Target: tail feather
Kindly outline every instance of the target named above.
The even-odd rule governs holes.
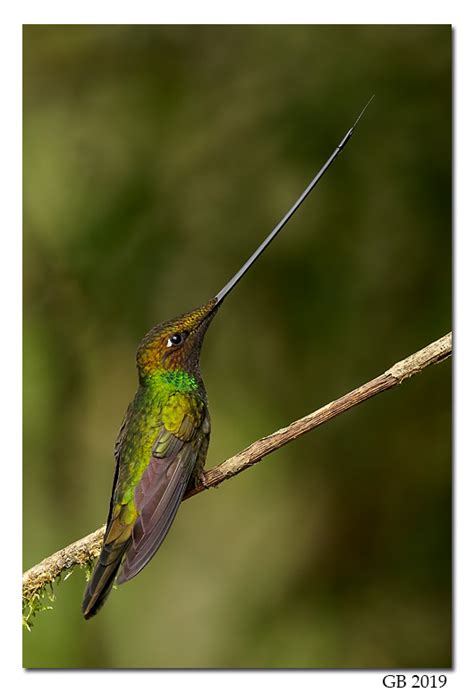
[[[87,585],[82,604],[82,611],[85,618],[88,619],[95,615],[105,601],[113,585],[114,580],[119,569],[125,552],[130,543],[130,539],[123,542],[114,541],[109,544],[104,544],[103,548],[90,580]]]

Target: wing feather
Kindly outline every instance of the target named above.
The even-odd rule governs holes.
[[[173,394],[168,403],[168,409],[156,423],[157,431],[148,463],[135,487],[132,502],[125,494],[129,477],[129,468],[124,458],[124,449],[128,451],[127,440],[136,435],[134,414],[136,410],[131,404],[124,419],[115,448],[116,468],[103,548],[84,596],[83,611],[85,617],[90,618],[100,609],[112,587],[114,580],[121,583],[131,579],[148,563],[163,541],[173,521],[187,487],[192,485],[195,474],[203,469],[210,433],[210,425],[206,404],[200,399],[182,401],[182,395]]]
[[[134,501],[138,516],[133,526],[130,543],[126,551],[120,574],[117,579],[118,584],[128,581],[144,568],[161,545],[173,521],[196,466],[200,451],[210,433],[202,431],[202,423],[205,413],[203,409],[202,415],[194,424],[190,416],[184,414],[177,433],[172,433],[162,424],[152,449],[152,455],[135,490]]]

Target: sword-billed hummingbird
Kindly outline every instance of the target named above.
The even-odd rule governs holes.
[[[367,104],[327,161],[292,207],[247,261],[218,294],[199,308],[152,328],[139,345],[136,357],[139,381],[137,392],[127,411],[115,445],[116,463],[112,494],[101,553],[85,592],[82,608],[86,620],[97,613],[108,595],[118,573],[117,584],[128,581],[144,568],[159,548],[169,530],[186,490],[203,481],[203,473],[210,435],[210,422],[206,393],[199,366],[200,352],[206,331],[225,298],[264,250],[280,231],[316,185],[347,143],[366,108]]]

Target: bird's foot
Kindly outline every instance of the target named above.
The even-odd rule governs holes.
[[[197,475],[196,482],[196,488],[197,486],[201,486],[206,489],[210,488],[210,486],[207,481],[207,477],[206,473],[203,468]]]
[[[206,480],[206,474],[203,469],[195,472],[191,478],[188,485],[187,490],[188,494],[200,488],[208,489],[210,486]]]

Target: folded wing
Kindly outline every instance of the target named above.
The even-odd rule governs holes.
[[[120,434],[116,452],[117,463],[112,497],[102,551],[86,590],[83,602],[83,612],[86,618],[93,616],[103,604],[119,571],[117,583],[127,582],[144,568],[162,543],[173,521],[187,487],[190,483],[196,467],[204,464],[210,430],[207,410],[203,402],[195,401],[193,407],[173,407],[173,416],[171,422],[165,418],[157,423],[158,428],[149,460],[136,485],[132,500],[125,501],[124,489],[127,482],[127,469],[121,456],[131,423],[127,421]]]
[[[149,562],[163,541],[172,523],[194,471],[198,460],[202,455],[202,449],[207,446],[209,435],[209,428],[204,410],[199,418],[184,415],[176,432],[171,433],[163,423],[154,444],[151,458],[135,490],[134,501],[138,516],[133,526],[130,543],[125,553],[125,558],[117,582],[119,584],[131,579]]]

